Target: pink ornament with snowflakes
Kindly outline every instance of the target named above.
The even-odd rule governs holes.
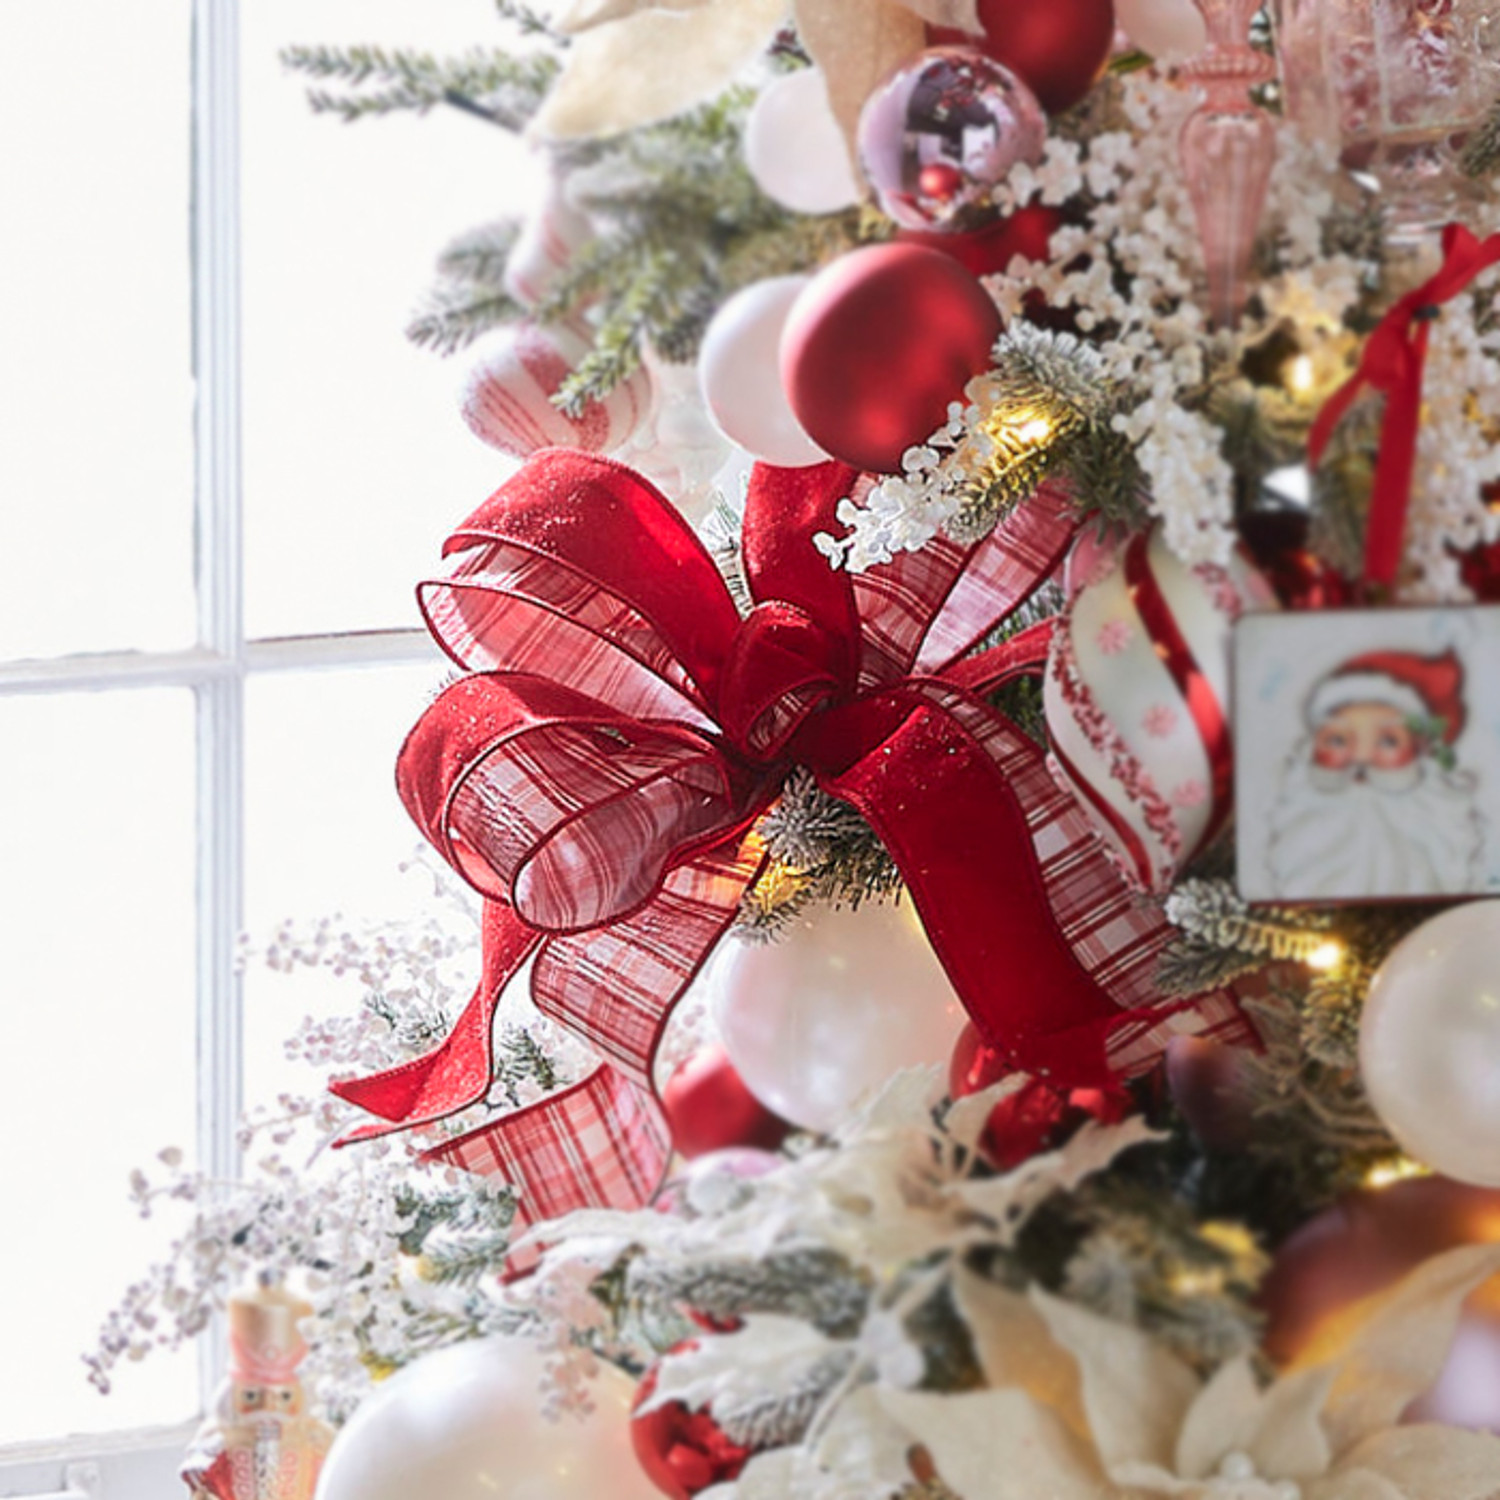
[[[1115,860],[1135,886],[1156,892],[1167,889],[1184,864],[1216,837],[1229,814],[1232,779],[1228,643],[1233,622],[1245,608],[1275,607],[1274,597],[1245,555],[1236,550],[1225,567],[1186,564],[1169,550],[1159,527],[1102,545],[1091,537],[1080,541],[1067,565],[1070,600],[1053,642],[1044,691],[1053,776],[1082,805]]]

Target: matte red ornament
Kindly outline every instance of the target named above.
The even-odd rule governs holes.
[[[977,277],[1004,271],[1014,256],[1020,255],[1031,261],[1044,263],[1049,259],[1051,235],[1065,222],[1061,209],[1033,203],[1004,218],[975,231],[966,233],[946,233],[917,230],[898,230],[897,242],[916,244],[948,254]]]
[[[984,35],[976,37],[955,29],[930,27],[927,34],[930,45],[974,45],[1018,75],[1030,88],[1050,115],[1065,110],[1086,96],[1103,72],[1112,50],[1115,28],[1113,0],[978,0],[978,12]]]
[[[1401,1181],[1385,1188],[1355,1193],[1308,1222],[1283,1242],[1259,1295],[1268,1319],[1263,1347],[1280,1364],[1313,1352],[1319,1337],[1351,1303],[1384,1291],[1430,1257],[1461,1246],[1500,1242],[1500,1191],[1461,1184],[1438,1176]],[[1497,1276],[1479,1287],[1466,1301],[1447,1364],[1432,1389],[1406,1410],[1405,1419],[1500,1431],[1500,1280]]]
[[[754,1450],[730,1441],[709,1411],[691,1411],[680,1402],[669,1402],[645,1414],[638,1409],[650,1399],[658,1381],[655,1367],[646,1372],[638,1389],[630,1434],[636,1456],[647,1478],[673,1500],[687,1500],[716,1484],[729,1483],[738,1477]],[[673,1354],[694,1347],[688,1344],[674,1347]]]
[[[782,382],[796,416],[813,441],[836,458],[870,473],[898,473],[903,453],[944,424],[949,403],[961,398],[966,382],[989,367],[992,347],[1003,326],[997,308],[978,280],[952,257],[921,245],[892,243],[855,250],[826,266],[802,292],[788,316],[781,343]]]
[[[791,1130],[789,1123],[768,1109],[752,1095],[722,1047],[705,1048],[675,1072],[662,1090],[662,1099],[677,1151],[689,1159],[731,1147],[751,1147],[773,1152]]]
[[[988,1161],[1007,1172],[1040,1152],[1058,1146],[1090,1118],[1105,1123],[1119,1122],[1130,1111],[1130,1096],[1123,1090],[1078,1089],[1060,1092],[1042,1079],[1033,1078],[994,1106],[978,1145]],[[949,1086],[953,1098],[961,1098],[997,1083],[1013,1071],[998,1051],[986,1044],[971,1024],[961,1033],[950,1061]]]

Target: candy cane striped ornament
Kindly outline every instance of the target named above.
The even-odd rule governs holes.
[[[1043,692],[1053,777],[1087,810],[1107,848],[1132,884],[1158,893],[1223,827],[1231,809],[1232,761],[1228,645],[1233,622],[1245,611],[1277,608],[1269,585],[1238,548],[1225,566],[1186,564],[1170,550],[1159,527],[1104,546],[1085,534],[1067,563],[1068,607],[1052,645]]]
[[[592,346],[586,334],[569,325],[522,322],[487,336],[478,346],[463,387],[461,410],[465,422],[480,439],[503,452],[522,459],[546,447],[570,447],[596,453],[611,453],[623,446],[640,427],[651,409],[651,381],[644,368],[639,369],[601,400],[588,404],[577,417],[568,416],[550,399]]]
[[[503,283],[508,294],[528,308],[533,307],[551,291],[579,248],[595,235],[589,217],[568,201],[562,184],[555,176],[548,181],[542,202],[526,220],[506,262]]]

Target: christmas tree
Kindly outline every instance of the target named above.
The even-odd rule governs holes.
[[[549,163],[544,203],[451,239],[409,338],[469,365],[462,417],[519,467],[415,572],[427,625],[458,668],[399,752],[398,790],[441,862],[434,902],[461,915],[414,934],[281,933],[266,957],[355,974],[365,1007],[296,1041],[334,1074],[331,1093],[246,1122],[275,1141],[342,1139],[336,1171],[307,1175],[279,1155],[229,1196],[181,1174],[137,1191],[198,1202],[180,1257],[134,1288],[93,1361],[99,1383],[161,1304],[175,1314],[159,1341],[190,1335],[248,1270],[296,1280],[309,1298],[307,1384],[342,1429],[317,1492],[327,1500],[482,1493],[534,1496],[1200,1497],[1204,1500],[1478,1500],[1500,1493],[1496,1094],[1500,952],[1500,552],[1500,205],[1500,34],[1481,1],[1286,0],[1274,18],[1239,0],[656,0],[501,4],[512,43],[452,60],[351,46],[291,50],[316,108],[344,118],[451,107],[532,138]]]

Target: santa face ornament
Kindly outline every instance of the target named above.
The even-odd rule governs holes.
[[[1337,902],[1435,899],[1500,892],[1500,608],[1427,609],[1406,608],[1247,616],[1234,637],[1238,884],[1247,901]]]

